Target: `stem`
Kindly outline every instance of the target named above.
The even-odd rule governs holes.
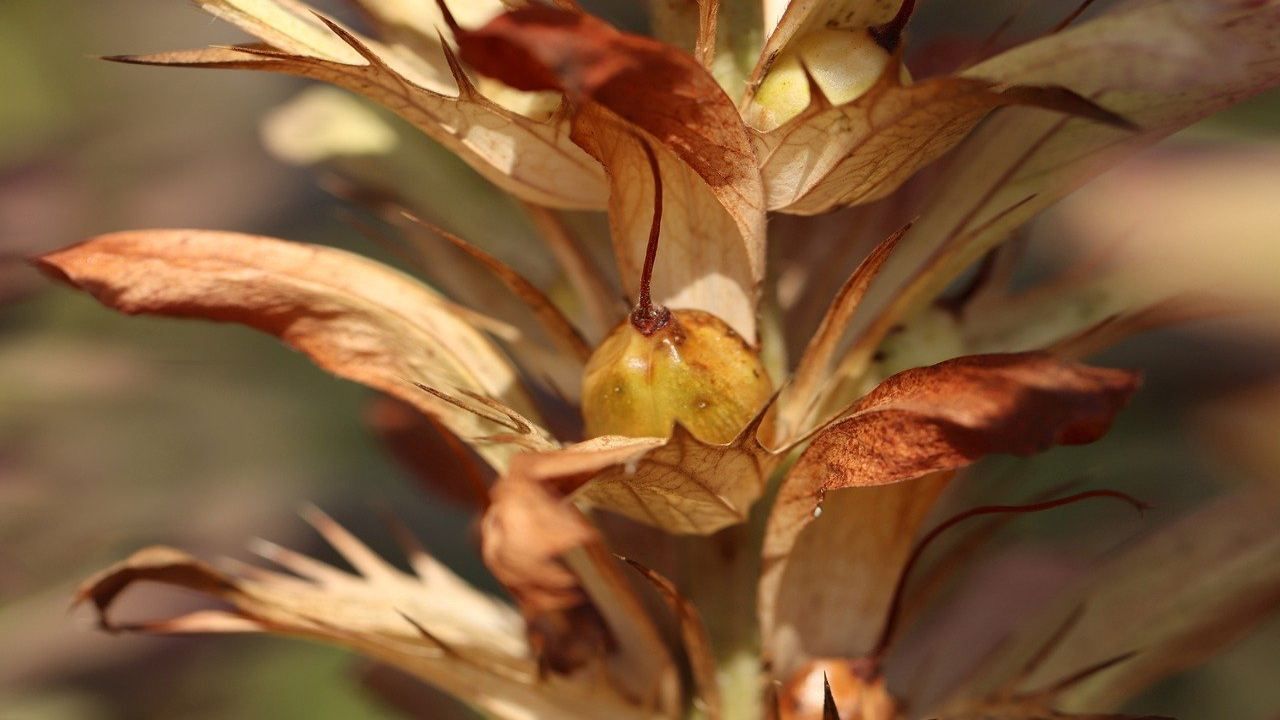
[[[904,0],[895,16],[888,23],[868,29],[874,40],[890,53],[896,52],[900,43],[902,35],[915,10],[916,0]]]
[[[649,163],[654,182],[654,209],[636,305],[630,317],[632,326],[644,335],[649,336],[666,325],[670,319],[670,313],[666,307],[655,307],[652,302],[651,285],[661,229],[661,218],[663,210],[663,189],[658,160],[651,146],[644,139],[637,137]]]

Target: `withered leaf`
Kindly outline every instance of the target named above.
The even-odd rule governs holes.
[[[1065,709],[1113,709],[1139,691],[1172,674],[1196,666],[1264,620],[1280,606],[1280,537],[1274,520],[1280,504],[1272,488],[1258,488],[1226,497],[1153,532],[1116,556],[1024,626],[1016,641],[979,665],[980,671],[959,694],[982,695],[1004,684],[1067,616],[1081,608],[1079,621],[1061,638],[1045,661],[1024,682],[1037,688],[1107,657],[1137,651],[1123,662],[1063,690],[1055,700]]]
[[[399,398],[440,421],[498,468],[519,447],[549,447],[554,442],[527,419],[538,417],[509,362],[484,335],[460,318],[449,303],[421,283],[384,265],[341,250],[243,234],[192,230],[156,230],[106,234],[38,259],[39,266],[54,277],[87,292],[106,305],[126,313],[198,318],[247,325],[274,335],[304,353],[325,370]],[[418,389],[415,384],[433,389],[435,394]]]
[[[491,505],[484,518],[482,529],[484,560],[496,577],[515,596],[527,615],[567,609],[585,603],[586,597],[579,581],[561,559],[568,552],[600,541],[598,533],[575,507],[561,501],[538,483],[525,480],[522,475],[501,478],[491,492]]]
[[[872,354],[892,328],[927,306],[961,273],[1030,218],[1130,154],[1191,123],[1280,83],[1280,50],[1271,40],[1280,21],[1280,1],[1157,0],[1125,5],[1099,18],[1021,46],[971,68],[964,75],[1006,84],[1061,85],[1125,117],[1141,129],[1138,133],[1078,119],[1013,108],[990,120],[967,139],[935,181],[936,192],[883,273],[895,289],[890,298],[874,297],[875,317],[838,365],[836,385],[855,385],[865,376]]]
[[[521,454],[514,459],[513,470],[552,485],[590,505],[618,513],[673,533],[708,534],[745,521],[751,506],[763,491],[767,476],[780,459],[767,451],[756,438],[758,418],[727,445],[703,443],[678,423],[669,439],[604,436],[554,451]]]
[[[696,605],[682,594],[676,584],[666,577],[634,560],[627,558],[626,561],[653,585],[671,609],[679,627],[681,639],[694,681],[695,701],[708,720],[721,720],[722,702],[720,688],[717,677],[717,666],[710,636]]]
[[[615,558],[604,549],[602,538],[580,511],[546,485],[528,476],[519,466],[496,482],[481,527],[483,558],[497,579],[515,596],[530,628],[543,650],[558,654],[545,660],[575,668],[590,662],[602,662],[627,696],[648,706],[668,706],[678,695],[674,664],[655,626]],[[599,641],[584,624],[602,623],[616,647],[616,651]]]
[[[528,717],[531,712],[553,717],[593,719],[650,717],[594,683],[571,682],[562,678],[537,679],[537,669],[524,640],[521,618],[508,606],[472,588],[414,545],[405,545],[415,575],[406,574],[388,564],[327,517],[313,510],[308,519],[360,574],[351,574],[275,545],[261,544],[258,552],[293,575],[245,565],[233,575],[218,570],[182,552],[164,547],[147,548],[86,581],[77,592],[77,601],[94,603],[104,628],[160,634],[219,633],[267,633],[311,639],[342,646],[409,673],[460,698],[493,717],[514,720]],[[224,610],[200,610],[172,618],[121,625],[114,622],[109,613],[129,587],[147,582],[195,591],[231,606]]]
[[[642,143],[647,142],[658,157],[663,185],[670,199],[663,216],[662,241],[654,277],[654,301],[676,307],[702,309],[719,316],[750,342],[755,342],[755,304],[764,261],[764,212],[763,187],[749,135],[734,104],[702,66],[690,56],[650,38],[626,34],[589,15],[532,5],[499,17],[479,30],[459,32],[460,55],[475,70],[522,90],[561,90],[572,101],[573,139],[606,167],[610,180],[610,216],[620,271],[631,293],[638,285],[652,214],[653,181]]]
[[[939,77],[906,86],[901,82],[897,63],[890,65],[877,84],[854,101],[834,107],[817,101],[809,109],[780,127],[757,136],[756,144],[766,185],[768,208],[794,214],[809,215],[826,212],[838,207],[873,202],[897,190],[911,176],[965,139],[980,121],[998,107],[1020,105],[1047,109],[1122,127],[1126,121],[1063,88],[1043,86],[1001,86],[975,78]]]
[[[788,385],[780,392],[775,411],[771,447],[777,447],[786,444],[803,432],[803,422],[812,410],[823,380],[831,370],[831,362],[839,343],[862,300],[907,228],[903,228],[879,243],[859,265],[837,292],[798,362]]]
[[[605,184],[601,166],[570,141],[566,119],[558,113],[544,119],[529,118],[503,107],[481,94],[457,65],[446,46],[435,50],[449,74],[442,77],[417,55],[358,35],[290,0],[201,0],[201,6],[263,40],[267,44],[115,57],[110,59],[141,64],[250,69],[297,75],[335,84],[388,107],[462,158],[493,183],[520,198],[554,207],[593,209],[605,206]]]
[[[950,161],[925,212],[915,226],[904,261],[917,262],[930,257],[890,312],[901,318],[933,297],[969,265],[1003,240],[1015,228],[1129,154],[1211,114],[1280,83],[1280,47],[1273,41],[1280,24],[1280,3],[1275,0],[1158,0],[1124,5],[1094,20],[1020,46],[967,70],[965,76],[1007,84],[1062,85],[1124,116],[1142,129],[1136,133],[1068,117],[1018,110],[1007,111],[979,129]]]
[[[873,647],[881,631],[900,571],[910,554],[918,532],[954,473],[936,473],[898,483],[831,493],[822,504],[822,520],[834,520],[822,525],[822,533],[814,530],[798,535],[784,573],[767,564],[759,586],[759,611],[765,646],[774,667],[781,673],[789,673],[811,656],[833,656],[862,657]]]
[[[492,254],[454,234],[411,216],[407,217],[412,223],[426,225],[433,234],[445,240],[481,265],[525,305],[575,370],[580,373],[583,365],[590,356],[591,348],[574,326],[544,292],[513,268]]]
[[[1057,445],[1087,443],[1099,439],[1138,386],[1135,373],[1067,363],[1042,352],[964,357],[895,374],[847,410],[843,417],[821,430],[784,479],[769,518],[764,541],[764,569],[760,585],[762,622],[767,631],[795,633],[797,623],[806,628],[842,627],[834,618],[816,618],[810,611],[803,620],[774,616],[782,595],[806,596],[821,593],[821,585],[841,576],[837,556],[792,553],[800,547],[825,547],[819,538],[829,533],[844,533],[851,525],[842,508],[857,507],[857,489],[880,486],[960,468],[992,453],[1028,455]],[[840,639],[863,641],[866,628],[854,628],[843,639],[833,632],[819,637],[792,637],[795,648],[837,657],[857,657],[869,650],[866,646],[840,647]],[[885,515],[885,522],[896,524],[907,518],[918,524],[920,509],[908,501],[905,508]],[[788,580],[789,566],[820,583],[819,588],[803,587]],[[875,518],[858,532],[888,534],[895,528],[877,527]],[[803,546],[796,543],[808,525],[810,537]]]

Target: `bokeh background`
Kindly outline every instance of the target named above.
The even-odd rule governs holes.
[[[304,501],[318,504],[381,549],[390,549],[376,515],[379,505],[395,505],[436,554],[484,584],[464,515],[421,492],[381,449],[364,422],[368,393],[329,377],[272,340],[235,327],[117,316],[80,295],[50,285],[27,267],[22,258],[102,232],[147,226],[232,229],[380,252],[342,219],[347,210],[309,173],[273,160],[259,141],[262,118],[306,86],[299,80],[254,74],[131,67],[100,62],[96,56],[189,47],[242,39],[235,31],[177,0],[3,0],[0,4],[0,574],[0,719],[395,717],[391,709],[361,687],[354,659],[329,648],[266,638],[170,639],[106,636],[66,606],[77,580],[142,546],[165,542],[205,556],[243,556],[247,539],[262,537],[327,556],[295,514]],[[1032,268],[1041,274],[1091,258],[1131,273],[1135,283],[1219,291],[1249,307],[1249,313],[1161,331],[1127,342],[1101,360],[1146,370],[1148,386],[1107,442],[1027,461],[990,462],[994,476],[1029,478],[1033,488],[1079,478],[1136,492],[1168,514],[1241,484],[1280,483],[1280,151],[1280,98],[1273,93],[1194,128],[1116,170],[1035,224]],[[1193,718],[1280,718],[1280,621],[1272,621],[1208,666],[1165,682],[1135,703],[1134,709]],[[1016,2],[960,3],[926,2],[918,32],[994,27]],[[1082,524],[1023,522],[1004,540],[1036,546],[1086,531]],[[424,142],[416,151],[442,186],[484,189],[468,170],[441,158]],[[620,23],[641,28],[646,20],[638,1],[595,4]],[[485,229],[487,205],[473,202],[456,221]],[[1043,2],[1027,16],[1060,17],[1074,2]],[[476,237],[482,243],[515,242],[512,237]]]

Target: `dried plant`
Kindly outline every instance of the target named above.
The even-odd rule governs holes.
[[[1026,623],[995,652],[974,653],[944,689],[922,696],[894,674],[895,649],[936,583],[910,583],[924,550],[953,527],[1092,500],[1142,503],[1110,489],[1052,493],[1030,504],[975,507],[929,529],[930,514],[960,470],[989,454],[1025,455],[1100,439],[1139,385],[1137,373],[1082,365],[1082,358],[1139,330],[1202,310],[1183,300],[1132,296],[1073,278],[1040,289],[1033,321],[1008,285],[1015,257],[1003,243],[1037,213],[1131,152],[1280,81],[1280,3],[1275,0],[1147,0],[1122,4],[1083,24],[1073,15],[1037,38],[997,53],[997,41],[970,40],[960,68],[915,78],[903,61],[914,0],[793,0],[789,3],[653,0],[656,39],[623,33],[565,0],[550,4],[474,0],[445,5],[405,0],[353,0],[377,35],[369,38],[293,0],[197,0],[200,6],[259,38],[254,44],[115,58],[128,63],[278,71],[335,84],[391,109],[520,202],[542,234],[556,270],[558,297],[496,255],[400,211],[413,189],[340,168],[353,194],[395,222],[416,248],[450,260],[426,263],[432,287],[382,264],[331,248],[223,232],[151,229],[100,236],[37,261],[50,274],[120,311],[241,323],[275,335],[325,369],[387,395],[374,417],[402,455],[426,467],[431,484],[479,512],[482,556],[515,605],[479,592],[423,552],[398,525],[414,575],[393,568],[316,510],[307,517],[357,571],[354,575],[272,545],[257,550],[288,573],[245,566],[225,573],[171,548],[147,548],[85,583],[78,599],[97,605],[104,627],[158,633],[265,632],[334,642],[416,676],[495,718],[992,718],[1109,717],[1124,700],[1161,677],[1198,663],[1280,602],[1280,545],[1271,498],[1232,496],[1134,543]],[[107,613],[121,592],[142,580],[199,590],[228,606],[141,624],[114,624]],[[387,127],[330,96],[309,100],[308,117],[348,118],[329,139],[358,155]],[[569,233],[562,210],[606,210],[617,279],[599,271],[591,240]],[[969,561],[988,530],[978,523],[931,573]],[[295,159],[327,154],[277,126],[277,146]],[[942,53],[924,53],[920,67],[944,65]]]

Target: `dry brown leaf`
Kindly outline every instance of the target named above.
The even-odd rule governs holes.
[[[558,112],[545,119],[532,119],[494,103],[475,88],[444,47],[437,52],[450,76],[441,76],[414,53],[399,50],[362,37],[321,16],[312,14],[304,4],[290,0],[202,0],[203,7],[262,39],[268,44],[116,57],[112,60],[141,64],[250,69],[297,75],[335,84],[388,107],[459,156],[496,185],[522,199],[554,207],[594,209],[606,206],[605,181],[601,166],[569,141],[567,120]]]
[[[367,238],[398,257],[413,273],[450,298],[470,308],[483,308],[492,322],[472,322],[498,338],[525,376],[573,399],[581,384],[582,363],[577,358],[580,346],[537,293],[514,292],[484,264],[399,214],[404,206],[466,237],[475,239],[511,269],[543,287],[549,287],[556,273],[549,257],[529,252],[530,230],[520,216],[519,203],[466,168],[446,150],[421,137],[413,127],[389,118],[358,98],[338,88],[315,85],[271,114],[264,124],[264,139],[271,151],[288,162],[320,167],[328,190],[383,217],[402,231],[391,234],[354,216],[343,218]]]
[[[678,423],[669,439],[603,436],[558,450],[522,454],[513,459],[512,472],[518,472],[561,490],[592,506],[612,511],[672,533],[705,535],[745,521],[754,501],[761,496],[769,473],[781,459],[767,451],[756,438],[759,418],[726,445],[704,444]]]
[[[325,370],[399,398],[440,421],[498,468],[518,448],[554,447],[554,441],[528,419],[538,417],[509,362],[484,335],[458,317],[450,305],[426,286],[384,265],[341,250],[243,234],[188,230],[156,230],[106,234],[38,259],[39,266],[54,277],[91,294],[106,305],[126,313],[199,318],[247,325],[274,335],[304,353]]]
[[[708,631],[696,606],[690,600],[683,596],[678,588],[670,579],[632,559],[623,558],[635,569],[658,591],[670,608],[678,624],[684,649],[688,660],[695,687],[694,699],[695,705],[709,720],[720,720],[722,709],[721,693],[717,677],[717,666]]]
[[[939,473],[894,484],[832,493],[824,500],[822,516],[834,520],[819,531],[804,532],[797,537],[784,573],[767,565],[760,584],[759,605],[763,635],[776,673],[785,678],[809,657],[839,656],[860,657],[874,645],[881,630],[899,574],[912,549],[917,533],[953,474]]]
[[[658,254],[653,290],[655,301],[676,308],[695,308],[717,315],[753,344],[756,340],[755,307],[764,270],[764,214],[763,187],[749,135],[733,103],[695,59],[650,38],[626,34],[591,16],[535,6],[502,15],[480,30],[459,34],[460,55],[480,72],[522,90],[563,90],[573,104],[573,139],[604,165],[610,177],[610,216],[619,268],[629,293],[636,293],[652,218],[653,180],[642,142],[647,142],[657,154],[665,193],[673,200],[664,208],[661,250]]]
[[[598,533],[575,508],[557,499],[545,488],[518,475],[500,479],[491,492],[491,506],[484,519],[482,533],[485,562],[497,578],[515,597],[527,615],[568,609],[586,603],[586,596],[578,580],[561,558],[570,551],[599,541]]]
[[[780,393],[776,407],[774,431],[771,435],[770,447],[780,447],[788,444],[803,431],[803,422],[812,410],[822,384],[831,370],[832,359],[851,319],[881,269],[907,228],[903,228],[882,241],[859,265],[836,294],[795,368],[789,383]]]
[[[1024,628],[1016,642],[980,665],[982,671],[960,694],[981,695],[1005,683],[1068,616],[1082,608],[1079,621],[1061,638],[1045,661],[1024,682],[1029,687],[1044,686],[1103,659],[1137,651],[1131,658],[1062,691],[1056,702],[1065,709],[1111,709],[1162,678],[1196,666],[1280,608],[1280,536],[1275,523],[1280,502],[1270,490],[1256,490],[1230,496],[1156,531],[1089,575],[1082,587],[1067,593]]]
[[[926,305],[966,268],[1036,214],[1131,153],[1201,119],[1280,83],[1280,46],[1274,40],[1280,24],[1280,0],[1155,0],[1124,5],[1097,19],[1017,47],[967,70],[965,76],[1004,84],[1064,86],[1125,117],[1142,129],[1136,133],[1074,118],[1027,110],[1008,110],[978,129],[952,158],[937,183],[938,190],[885,272],[901,284],[882,297],[873,292],[878,318],[864,346],[874,346],[898,322]],[[841,362],[841,376],[857,378],[865,371],[868,358],[864,353]]]
[[[574,326],[544,292],[513,268],[495,256],[454,234],[410,215],[410,222],[427,226],[433,234],[443,239],[481,265],[525,305],[579,375],[592,350]]]
[[[603,662],[609,669],[611,678],[627,696],[646,707],[669,710],[679,694],[674,665],[653,622],[614,557],[605,551],[601,537],[579,510],[518,467],[495,483],[481,529],[483,557],[493,574],[517,598],[542,662],[563,673]]]
[[[596,684],[553,678],[537,679],[537,667],[524,640],[521,619],[510,607],[475,590],[413,544],[405,547],[415,574],[410,576],[389,565],[330,519],[312,510],[308,519],[360,574],[354,575],[273,545],[263,543],[258,552],[294,575],[243,565],[235,575],[221,572],[180,551],[161,547],[147,548],[85,582],[77,592],[77,602],[93,602],[106,629],[162,634],[266,632],[338,644],[411,674],[462,699],[495,718],[526,720],[530,714],[580,719],[652,718]],[[200,610],[174,618],[117,625],[108,614],[123,592],[136,584],[149,582],[195,591],[230,605],[226,610]]]
[[[833,554],[793,553],[799,547],[831,549],[821,536],[831,532],[846,537],[851,524],[842,514],[851,507],[858,518],[858,494],[879,498],[859,490],[961,468],[990,453],[1029,455],[1059,444],[1081,444],[1099,439],[1138,386],[1136,374],[1067,363],[1042,353],[964,357],[895,374],[851,407],[843,416],[820,431],[784,479],[769,518],[763,552],[765,564],[760,586],[762,617],[770,655],[786,650],[782,665],[791,667],[800,651],[835,657],[860,657],[870,649],[862,644],[846,646],[840,641],[862,642],[867,629],[847,623],[847,606],[838,608],[836,617],[817,617],[800,601],[788,600],[788,617],[777,615],[786,596],[820,595],[824,584],[845,582]],[[896,509],[856,530],[865,533],[882,533],[875,523],[919,522],[916,513],[926,510],[890,493],[884,496]],[[788,648],[771,648],[772,636],[783,629],[790,634]],[[818,586],[802,586],[790,581],[791,573],[803,573]],[[814,538],[797,542],[808,525]],[[839,506],[829,493],[844,490]],[[851,625],[843,636],[828,629]],[[821,631],[797,635],[797,628]]]
[[[983,118],[999,107],[1020,105],[1052,110],[1116,126],[1125,126],[1124,120],[1060,87],[1004,86],[972,78],[939,77],[908,85],[901,83],[897,64],[891,64],[877,84],[855,101],[836,106],[816,101],[809,109],[780,127],[757,136],[757,151],[765,180],[768,208],[792,214],[813,215],[843,206],[872,202],[892,193],[915,173],[961,142]]]

